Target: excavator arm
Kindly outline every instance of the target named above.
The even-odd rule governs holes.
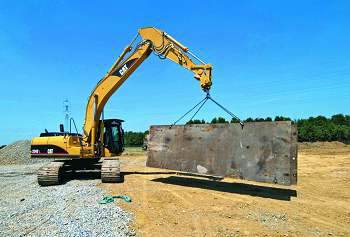
[[[211,86],[211,75],[212,67],[210,64],[206,64],[188,50],[188,49],[165,32],[152,27],[140,28],[137,35],[133,40],[125,49],[104,77],[98,83],[90,95],[86,109],[85,120],[83,130],[83,143],[82,156],[90,156],[95,154],[96,135],[100,119],[104,106],[112,95],[152,52],[164,59],[166,58],[193,72],[195,79],[199,80],[201,88],[206,91],[209,91]],[[141,41],[137,43],[133,50],[132,46],[140,35]],[[200,62],[197,65],[194,61]]]

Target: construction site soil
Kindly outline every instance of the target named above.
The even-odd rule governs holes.
[[[184,176],[171,171],[145,167],[146,153],[137,148],[127,149],[121,157],[121,169],[124,175],[124,182],[119,184],[101,184],[100,180],[72,180],[56,188],[39,188],[35,182],[35,170],[30,170],[26,167],[35,168],[41,164],[27,165],[28,154],[20,152],[12,158],[6,156],[12,152],[9,146],[0,150],[0,170],[3,174],[2,183],[3,192],[0,197],[8,203],[1,203],[3,220],[0,224],[0,232],[8,235],[10,230],[16,230],[12,235],[24,234],[40,222],[41,212],[31,212],[29,217],[37,221],[31,228],[29,219],[25,226],[20,223],[21,215],[17,221],[4,218],[11,216],[17,204],[20,211],[26,207],[26,203],[33,199],[30,193],[42,193],[41,197],[53,201],[52,197],[45,194],[45,190],[52,192],[52,189],[66,192],[63,202],[56,202],[65,206],[64,202],[87,205],[86,201],[80,204],[75,201],[78,197],[73,190],[92,190],[97,194],[86,200],[93,206],[102,194],[127,195],[133,199],[131,203],[119,202],[102,207],[106,210],[116,206],[117,213],[124,218],[99,224],[94,220],[92,209],[86,208],[87,216],[83,221],[90,233],[104,233],[108,236],[114,235],[109,230],[119,229],[117,222],[127,225],[128,221],[123,213],[131,213],[133,217],[131,226],[138,236],[350,236],[350,146],[335,142],[305,143],[299,145],[298,166],[298,184],[294,186],[280,186],[227,178],[221,181],[215,181],[204,178]],[[84,228],[73,225],[56,224],[62,222],[56,218],[50,223],[58,229],[54,233],[62,236],[73,235],[78,231],[80,236],[87,236]],[[47,233],[43,228],[37,232],[30,232],[33,236]],[[27,190],[21,191],[25,186],[21,185],[23,179],[28,180]],[[131,235],[123,226],[123,231],[119,230],[119,235]],[[29,152],[28,141],[21,145]],[[69,216],[61,212],[61,216],[69,221]],[[22,149],[13,145],[12,149]],[[21,201],[24,194],[26,201]],[[17,157],[21,154],[27,158]],[[78,209],[84,213],[84,208]],[[18,176],[19,171],[24,173]],[[97,189],[92,189],[94,185]]]
[[[180,176],[165,170],[145,167],[146,155],[140,151],[127,151],[128,155],[122,156],[122,169],[125,173],[123,184],[100,184],[106,191],[114,195],[124,194],[133,197],[132,205],[120,203],[122,208],[134,214],[134,220],[133,225],[140,236],[350,236],[350,146],[335,142],[322,142],[299,144],[298,171],[298,186],[282,186],[252,182],[228,178],[221,181],[216,181],[195,177]]]

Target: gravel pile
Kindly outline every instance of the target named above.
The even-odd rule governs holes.
[[[31,159],[30,156],[30,147],[31,141],[29,140],[21,140],[13,143],[4,147],[4,148],[0,149],[0,165],[22,164],[30,164],[47,161],[48,160],[42,159]]]
[[[0,199],[0,230],[1,236],[131,236],[135,235],[134,231],[129,228],[128,224],[132,218],[131,214],[124,211],[119,207],[114,204],[101,205],[96,202],[105,194],[102,189],[95,187],[101,180],[73,180],[63,185],[46,187],[39,187],[36,178],[36,171],[42,164],[0,166],[0,188],[1,192]]]

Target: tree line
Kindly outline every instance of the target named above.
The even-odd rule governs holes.
[[[142,146],[144,141],[145,136],[148,134],[148,131],[142,132],[138,132],[126,131],[124,134],[124,142],[125,146],[131,147],[136,146]]]
[[[296,124],[298,129],[298,141],[301,142],[332,141],[338,141],[350,144],[350,115],[337,114],[328,118],[324,116],[310,117],[306,119],[302,119],[292,120],[291,118],[282,116],[276,116],[273,120],[271,117],[263,118],[247,118],[242,122],[255,122],[278,121],[292,121],[292,123]],[[148,131],[144,132],[125,132],[125,146],[142,146],[145,137]],[[199,120],[199,119],[190,120],[185,124],[205,124],[228,123],[237,123],[240,121],[234,118],[229,121],[222,117],[214,117],[210,122],[203,119]]]

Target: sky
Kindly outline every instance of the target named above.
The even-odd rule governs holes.
[[[213,85],[211,91],[212,97],[242,119],[249,117],[273,117],[281,115],[296,119],[320,115],[329,116],[339,113],[350,114],[350,1],[344,1],[202,1],[135,1],[129,2],[111,1],[46,1],[42,0],[10,1],[2,0],[0,4],[0,79],[1,83],[0,104],[0,145],[37,136],[46,128],[50,131],[58,131],[60,123],[64,123],[64,100],[69,99],[70,111],[81,133],[87,100],[96,83],[102,78],[140,27],[154,26],[167,32],[208,63],[213,65]],[[124,127],[127,131],[146,131],[150,125],[171,124],[205,96],[191,72],[168,60],[161,60],[152,54],[112,96],[105,108],[105,118],[120,118],[125,120]],[[206,105],[195,118],[210,120],[216,116],[231,118],[211,102]]]

